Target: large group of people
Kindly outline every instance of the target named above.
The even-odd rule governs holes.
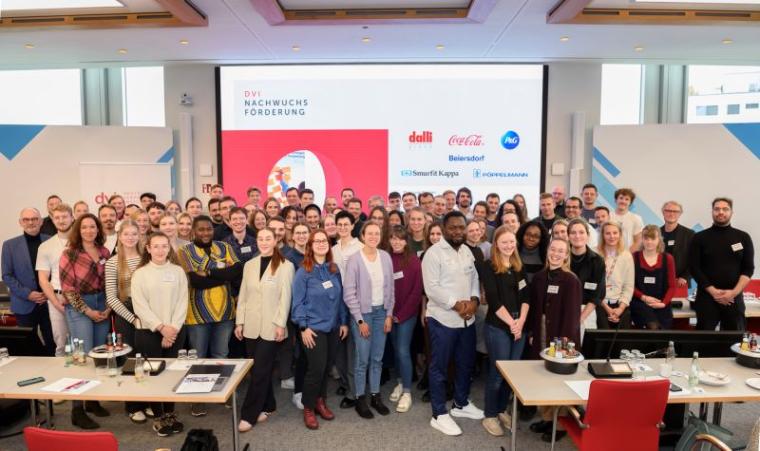
[[[712,202],[712,227],[696,233],[678,222],[683,209],[676,200],[662,206],[663,224],[645,224],[631,208],[637,198],[631,189],[617,189],[613,209],[597,204],[597,187],[587,183],[579,195],[566,198],[563,186],[540,195],[539,214],[531,219],[522,194],[504,200],[495,192],[476,202],[468,188],[440,193],[392,193],[360,200],[349,187],[316,206],[312,189],[288,188],[285,205],[252,187],[242,207],[216,184],[206,205],[194,196],[182,204],[144,192],[138,204],[129,204],[117,193],[91,214],[85,201],[69,206],[54,194],[48,198],[45,219],[36,208],[23,208],[18,221],[24,233],[2,243],[2,278],[11,293],[11,307],[19,325],[37,328],[49,355],[62,355],[69,336],[84,340],[85,351],[103,343],[113,327],[136,352],[148,357],[176,357],[180,348],[194,348],[199,358],[247,357],[255,359],[238,427],[243,433],[268,420],[276,410],[274,383],[293,391],[292,402],[303,411],[304,425],[311,430],[336,417],[328,405],[327,381],[336,377],[341,408],[352,408],[365,420],[391,413],[386,401],[400,414],[411,410],[413,381],[425,392],[420,398],[431,403],[431,426],[449,436],[463,433],[454,418],[479,419],[487,432],[498,437],[512,421],[507,409],[510,391],[496,369],[495,361],[534,358],[556,337],[566,337],[580,346],[584,330],[596,328],[668,329],[673,326],[672,300],[677,289],[696,281],[697,328],[744,329],[743,289],[754,272],[754,249],[750,235],[731,226],[732,200],[721,196]],[[172,404],[163,403],[127,403],[125,408],[132,422],[144,423],[153,418],[153,429],[160,437],[183,431]],[[96,402],[74,402],[71,423],[86,430],[99,427],[90,415],[105,416],[110,413]],[[470,399],[471,381],[485,367],[485,411]],[[531,429],[550,441],[552,411],[543,410]],[[387,401],[379,391],[387,370],[394,387]],[[206,415],[205,406],[193,404],[191,415]]]

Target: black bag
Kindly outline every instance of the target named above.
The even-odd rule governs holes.
[[[213,430],[209,429],[191,429],[188,433],[184,442],[181,448],[181,451],[219,451],[218,439],[213,435]]]

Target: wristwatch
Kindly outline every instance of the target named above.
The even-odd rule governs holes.
[[[299,326],[300,331],[303,332],[308,328],[306,327],[301,326],[300,328]]]
[[[359,325],[365,324],[364,323],[363,319],[359,319],[357,322],[358,326]]]

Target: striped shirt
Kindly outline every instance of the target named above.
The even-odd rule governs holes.
[[[198,288],[191,286],[189,292],[189,306],[187,313],[186,324],[193,325],[219,322],[235,318],[235,305],[231,295],[229,282],[209,288]],[[180,264],[186,273],[201,271],[207,272],[211,269],[222,269],[239,262],[231,247],[226,243],[218,241],[213,241],[208,251],[192,243],[180,248],[179,255]]]
[[[86,305],[81,295],[102,292],[104,288],[104,265],[110,254],[107,248],[101,246],[96,248],[100,257],[98,261],[94,261],[87,252],[82,249],[66,249],[61,257],[59,264],[59,274],[61,285],[61,289],[68,302],[79,312],[84,313]]]
[[[118,285],[119,278],[118,269],[118,256],[114,255],[106,261],[105,270],[105,285],[106,301],[109,307],[118,315],[128,322],[133,323],[135,319],[135,315],[124,305],[124,300],[120,299]],[[131,278],[132,274],[137,268],[141,260],[140,255],[126,259],[129,275],[125,288],[127,298],[131,296],[130,292]]]

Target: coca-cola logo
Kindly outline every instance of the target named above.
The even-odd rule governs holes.
[[[448,142],[450,147],[451,146],[481,147],[485,145],[482,135],[478,134],[462,135],[457,135],[455,134],[450,137]]]

